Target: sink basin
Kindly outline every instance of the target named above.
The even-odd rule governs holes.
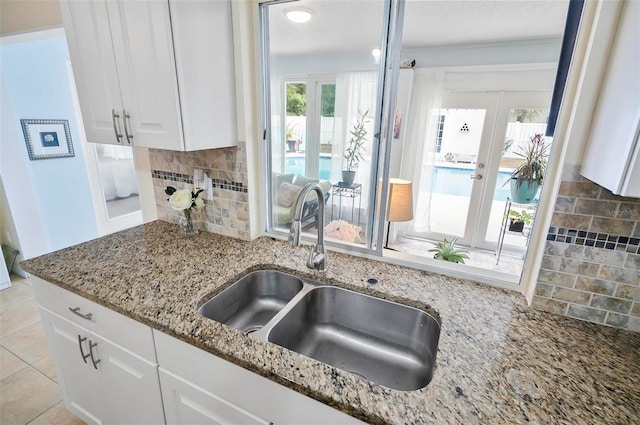
[[[300,292],[303,287],[303,282],[295,276],[272,270],[260,270],[248,274],[201,306],[198,311],[202,315],[247,333],[255,332],[260,329],[272,319],[280,310]]]
[[[268,334],[266,340],[390,388],[401,390],[415,390],[426,386],[432,378],[440,330],[439,323],[429,314],[415,308],[335,287],[324,286],[311,289],[275,324]]]
[[[257,338],[268,341],[392,389],[411,391],[425,387],[432,378],[440,332],[439,322],[428,313],[415,308],[333,286],[329,286],[275,270],[260,270],[246,275],[202,305],[197,311],[202,315],[242,331]]]

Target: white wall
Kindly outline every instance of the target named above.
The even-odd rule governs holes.
[[[9,205],[25,259],[98,237],[98,233],[85,164],[85,150],[76,120],[67,66],[68,53],[63,31],[53,31],[53,37],[35,40],[10,42],[5,38],[0,48],[2,77],[2,136],[0,169]],[[29,161],[19,119],[68,119],[75,155],[71,158]]]

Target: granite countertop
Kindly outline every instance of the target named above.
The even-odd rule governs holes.
[[[640,334],[592,324],[532,310],[520,294],[417,270],[333,252],[329,252],[329,268],[323,274],[305,268],[309,247],[292,248],[285,242],[265,237],[249,242],[207,233],[188,239],[181,237],[175,225],[157,221],[22,262],[23,269],[44,279],[246,368],[370,423],[425,424],[445,424],[500,423],[625,424],[636,423],[640,415]],[[392,390],[275,345],[247,335],[199,315],[196,310],[204,301],[247,271],[272,267],[346,288],[437,311],[441,320],[441,332],[433,381],[426,387],[416,391]],[[365,283],[371,276],[380,280],[375,286]]]

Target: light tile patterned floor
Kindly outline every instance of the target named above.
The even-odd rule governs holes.
[[[11,275],[12,287],[4,290],[0,291],[0,424],[7,425],[41,424],[74,425],[84,423],[66,410],[64,406],[55,371],[50,357],[46,339],[29,279],[23,279],[15,275]]]

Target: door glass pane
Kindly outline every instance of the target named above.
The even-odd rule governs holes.
[[[137,177],[133,157],[133,152],[131,147],[125,146],[94,144],[95,147],[99,170],[100,180],[106,206],[108,219],[111,219],[140,211],[140,204],[138,194]]]
[[[547,124],[549,110],[541,108],[516,108],[509,110],[509,118],[505,134],[500,163],[500,167],[496,184],[486,236],[487,242],[498,242],[504,216],[505,202],[510,195],[509,182],[511,174],[516,167],[524,161],[520,154],[532,143],[531,139],[537,134],[544,134]],[[504,244],[513,247],[522,249],[526,248],[528,231],[533,223],[533,219],[527,219],[522,234],[509,232],[505,232]],[[523,215],[522,210],[526,211],[524,216],[535,214],[535,208],[537,197],[535,202],[529,205],[514,207],[514,210]]]
[[[421,233],[434,233],[460,237],[464,236],[470,201],[474,181],[471,177],[475,172],[477,156],[483,132],[486,110],[482,109],[458,109],[450,108],[441,110],[439,114],[435,115],[432,136],[435,139],[428,144],[434,152],[427,152],[423,159],[414,227],[415,231]]]
[[[293,220],[297,195],[304,185],[311,181],[317,181],[325,192],[326,205],[324,223],[328,226],[325,236],[339,242],[365,243],[367,230],[366,214],[374,169],[372,162],[378,83],[378,60],[372,53],[372,49],[380,49],[384,4],[383,0],[359,1],[306,1],[262,5],[268,20],[268,43],[269,91],[271,115],[270,126],[272,208],[271,225],[274,229],[287,231]],[[302,216],[302,227],[315,235],[319,222],[319,204],[313,191],[305,200]],[[290,21],[286,13],[300,5],[311,12],[310,19],[305,23]],[[348,184],[341,171],[351,170],[355,175],[352,183]],[[364,19],[368,22],[354,33],[353,24]],[[348,228],[346,232],[334,231],[337,225],[330,222],[343,220],[341,229]],[[349,162],[345,155],[354,144],[358,146]]]
[[[306,124],[307,84],[303,82],[287,82],[285,85],[285,129],[284,133],[285,149],[285,173],[305,175],[305,158]]]
[[[319,133],[320,146],[319,167],[318,165],[320,179],[326,180],[330,179],[332,164],[332,143],[335,129],[334,125],[335,119],[335,94],[336,84],[321,84],[320,109],[320,135]],[[336,161],[340,162],[341,158],[336,158]]]

